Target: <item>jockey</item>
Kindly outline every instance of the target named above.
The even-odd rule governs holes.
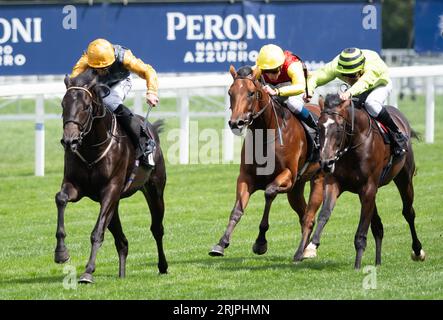
[[[342,100],[346,100],[351,98],[351,96],[358,97],[369,114],[389,129],[394,141],[394,153],[397,157],[403,155],[407,149],[407,138],[399,129],[384,106],[385,101],[392,90],[392,84],[388,74],[388,67],[376,52],[369,50],[361,50],[357,48],[348,48],[344,50],[330,62],[320,69],[310,74],[308,85],[310,91],[308,95],[312,95],[312,91],[317,87],[325,84],[337,78],[351,85],[346,91],[339,94]]]
[[[89,44],[87,51],[83,54],[74,67],[71,76],[74,77],[80,74],[89,68],[96,70],[99,76],[98,81],[110,87],[110,93],[103,97],[103,102],[106,107],[115,113],[120,123],[136,147],[136,159],[139,159],[142,164],[148,167],[154,167],[153,153],[155,146],[155,142],[150,136],[141,120],[132,113],[123,103],[132,86],[130,71],[135,73],[147,81],[147,93],[146,97],[147,103],[153,106],[157,105],[159,101],[158,94],[158,84],[157,75],[154,69],[150,65],[135,57],[130,50],[119,45],[114,45],[104,39],[96,39]]]
[[[285,103],[289,110],[314,131],[314,144],[317,141],[318,131],[317,123],[311,113],[304,106],[303,94],[306,88],[306,80],[301,59],[289,51],[283,51],[278,45],[269,44],[264,46],[260,49],[254,69],[258,70],[257,75],[258,80],[262,77],[265,83],[270,83],[273,87],[265,85],[265,90],[272,96],[287,97]]]

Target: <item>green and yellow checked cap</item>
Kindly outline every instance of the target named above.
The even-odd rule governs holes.
[[[361,50],[357,48],[346,48],[340,54],[338,62],[337,71],[342,74],[353,74],[358,72],[363,69],[365,58]]]

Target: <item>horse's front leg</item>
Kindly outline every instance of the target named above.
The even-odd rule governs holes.
[[[269,215],[271,206],[273,201],[278,193],[285,193],[289,191],[292,187],[292,174],[289,169],[285,169],[284,171],[277,176],[273,182],[269,184],[265,190],[265,206],[264,211],[261,222],[259,226],[259,233],[257,238],[253,246],[253,252],[260,255],[266,253],[267,247],[266,233],[269,228]]]
[[[320,240],[321,234],[332,213],[334,206],[335,208],[336,201],[340,194],[341,193],[339,185],[332,176],[326,176],[325,181],[323,192],[323,204],[318,217],[317,224],[314,234],[311,241],[305,250],[304,255],[307,256],[316,256],[316,250],[320,244]]]
[[[237,186],[236,201],[233,209],[231,212],[228,225],[226,231],[220,239],[218,243],[213,247],[209,253],[209,255],[214,256],[224,256],[224,249],[228,247],[230,242],[231,235],[236,225],[240,220],[248,203],[250,197],[255,190],[252,180],[250,177],[241,173],[237,181]]]
[[[70,256],[67,248],[64,241],[66,235],[64,223],[64,215],[66,206],[68,202],[76,201],[80,199],[79,191],[72,184],[68,182],[63,182],[60,192],[56,193],[55,200],[57,208],[57,228],[56,232],[57,244],[55,249],[54,260],[57,263],[64,263],[69,260]]]
[[[359,194],[361,205],[361,212],[359,224],[355,236],[354,243],[356,251],[355,269],[360,269],[361,265],[362,256],[367,244],[367,235],[370,224],[374,213],[375,207],[375,198],[377,190],[377,184],[369,181],[366,186],[362,188]]]
[[[111,187],[104,188],[101,199],[101,206],[99,216],[95,226],[91,234],[91,253],[85,271],[81,276],[79,280],[80,283],[93,283],[93,279],[92,274],[95,270],[95,263],[98,250],[101,246],[103,242],[104,238],[104,234],[106,229],[109,225],[114,213],[116,209],[117,211],[120,196],[121,184],[111,182],[109,185]],[[118,186],[119,188],[115,187]]]

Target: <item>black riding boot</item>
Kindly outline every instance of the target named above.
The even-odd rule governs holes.
[[[407,145],[408,137],[401,132],[398,127],[392,119],[392,118],[384,106],[379,114],[375,119],[380,122],[388,128],[392,137],[394,141],[394,156],[402,156],[407,150]]]
[[[135,117],[133,113],[125,106],[121,103],[115,111],[114,111],[117,116],[118,121],[125,131],[134,145],[136,153],[136,159],[139,159],[142,164],[149,168],[154,166],[153,154],[155,147],[155,142],[149,135],[143,127],[141,121]]]

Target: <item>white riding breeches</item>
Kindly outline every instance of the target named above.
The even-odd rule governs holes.
[[[125,79],[118,82],[109,89],[111,89],[109,95],[108,95],[103,98],[103,102],[105,106],[109,109],[114,112],[117,107],[121,104],[122,104],[132,87],[132,80],[131,76],[130,76]]]
[[[388,97],[392,90],[392,84],[393,83],[389,82],[384,86],[380,86],[376,88],[370,93],[366,99],[365,103],[365,107],[368,112],[372,117],[376,118],[379,114]]]
[[[289,110],[295,114],[297,114],[301,112],[304,105],[303,94],[299,94],[301,95],[292,96],[288,97],[287,101],[286,99],[286,104]]]

